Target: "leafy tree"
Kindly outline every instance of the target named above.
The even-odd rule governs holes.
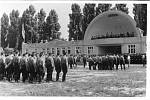
[[[147,34],[147,4],[134,4],[133,12],[135,21],[136,21],[137,25],[137,27],[138,27],[144,31],[143,35],[146,36]]]
[[[21,18],[19,18],[19,11],[17,10],[12,10],[12,11],[9,16],[10,18],[10,22],[9,33],[7,39],[8,43],[10,48],[14,48],[18,49],[19,41],[19,39],[21,35]]]
[[[45,28],[46,26],[45,18],[46,16],[46,12],[42,9],[44,8],[40,9],[40,13],[39,11],[37,15],[38,19],[38,33],[37,38],[39,43],[40,41],[46,39],[43,37],[47,37],[45,36],[46,34],[45,35],[46,32]]]
[[[9,18],[7,14],[5,12],[1,18],[1,45],[4,49],[7,45],[7,42],[6,41],[9,28]]]
[[[96,14],[95,13],[95,4],[92,4],[88,3],[90,4],[85,4],[83,10],[82,24],[83,37],[82,37],[83,39],[86,29],[91,21],[95,18]]]
[[[82,31],[81,26],[82,28],[81,24],[82,16],[80,6],[77,4],[72,4],[71,8],[72,12],[73,13],[69,14],[70,20],[70,22],[68,26],[69,30],[69,41],[73,39],[76,40],[82,40],[83,39],[82,34],[83,34]]]
[[[117,10],[121,11],[127,14],[129,13],[127,6],[127,4],[116,4],[115,6]]]
[[[98,4],[98,6],[96,8],[96,16],[106,11],[110,10],[110,9],[112,5],[113,4]]]
[[[36,31],[37,27],[37,16],[35,16],[35,13],[36,11],[33,5],[30,5],[28,9],[25,10],[22,16],[22,20],[24,24],[25,34],[25,43],[35,43],[36,41],[36,37],[35,37],[37,33],[37,29]]]
[[[46,30],[47,28],[46,34],[47,32],[46,37],[49,42],[50,40],[50,38],[55,39],[59,39],[60,37],[60,33],[59,32],[60,28],[61,28],[59,23],[58,22],[58,16],[55,10],[53,8],[49,13],[49,14],[46,20]]]

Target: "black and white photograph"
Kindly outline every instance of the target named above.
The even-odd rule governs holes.
[[[9,96],[19,96],[34,97],[38,96],[47,97],[146,97],[147,91],[147,76],[147,10],[148,3],[124,2],[71,2],[22,2],[17,2],[1,2],[0,5],[0,96],[4,97]]]

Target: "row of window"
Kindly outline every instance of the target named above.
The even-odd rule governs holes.
[[[71,48],[69,46],[67,51],[66,48],[58,48],[54,49],[56,48],[53,48],[49,49],[51,48],[43,49],[42,48],[42,52],[46,53],[47,51],[47,53],[51,52],[52,54],[56,54],[54,53],[59,54],[63,54],[60,52],[67,52],[69,55],[71,52]],[[36,48],[34,52],[38,52]],[[28,49],[26,49],[26,52],[28,52]],[[55,50],[56,50],[56,51],[55,52]]]
[[[67,52],[67,54],[71,54],[71,47],[68,47],[67,50],[64,46],[64,48],[56,48],[56,54],[62,54],[62,52]],[[46,53],[47,51],[47,53],[50,52],[53,54],[55,54],[55,48],[50,48],[52,49],[48,48],[46,49],[41,50]],[[82,47],[75,47],[75,54],[81,54],[82,52]],[[88,47],[87,50],[88,50],[88,54],[92,54],[94,52],[93,47]],[[28,49],[26,49],[26,52],[28,52]],[[37,52],[37,49],[35,49],[35,52]]]
[[[71,49],[69,46],[66,50],[65,46],[64,48],[57,48],[56,50],[56,54],[62,54],[62,52],[67,52],[67,54],[71,54]],[[135,53],[136,53],[136,47],[133,43],[132,45],[128,45],[128,53],[132,54]],[[87,48],[87,53],[89,54],[93,54],[94,50],[94,48],[95,47],[91,46]],[[82,52],[82,47],[76,47],[75,50],[75,54],[81,54]],[[50,52],[53,54],[55,54],[55,48],[51,48],[51,51],[50,48],[47,48],[47,53]],[[43,51],[44,52],[46,53],[46,51],[44,48]],[[26,52],[28,52],[28,49],[26,49]],[[35,49],[35,52],[37,52],[37,49]]]

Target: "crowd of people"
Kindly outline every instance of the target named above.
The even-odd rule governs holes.
[[[134,37],[135,35],[135,33],[133,32],[129,32],[123,33],[113,34],[112,32],[110,33],[106,33],[106,35],[99,35],[99,34],[95,36],[92,36],[91,40],[100,39],[113,38],[117,38],[130,37]]]
[[[48,82],[53,81],[54,81],[53,76],[54,75],[53,72],[56,71],[55,81],[59,81],[60,74],[62,71],[62,81],[63,83],[66,79],[66,75],[68,71],[68,68],[72,69],[76,69],[79,63],[84,67],[82,68],[88,67],[89,70],[113,70],[124,69],[129,68],[130,64],[130,56],[127,56],[125,59],[124,55],[109,55],[101,56],[97,55],[93,56],[79,55],[78,56],[74,55],[66,55],[65,51],[62,56],[58,54],[55,56],[50,53],[48,54],[41,53],[37,53],[33,52],[32,54],[26,53],[21,55],[17,52],[14,53],[8,54],[1,53],[0,58],[0,80],[8,80],[9,82],[16,81],[14,82],[19,82],[20,80],[23,82],[27,82],[31,83],[36,82],[40,83],[44,81]],[[127,64],[127,65],[125,64],[126,62]]]
[[[62,77],[62,81],[63,83],[66,79],[66,76],[68,69],[67,57],[65,53],[61,56],[58,55],[54,57],[51,53],[44,55],[46,54],[40,53],[41,54],[35,53],[31,53],[33,54],[26,53],[21,55],[17,52],[9,55],[4,55],[6,54],[1,53],[0,60],[0,80],[8,80],[9,82],[16,81],[14,82],[19,82],[20,78],[22,80],[22,82],[26,82],[26,81],[30,83],[37,82],[41,83],[44,79],[45,75],[46,75],[45,81],[47,82],[54,81],[52,78],[52,76],[55,68],[56,74],[56,81],[60,80],[59,79],[59,75],[61,71],[63,73]],[[21,78],[19,77],[23,77]]]
[[[77,60],[79,57],[80,61],[80,62],[84,63],[83,64],[84,69],[88,62],[89,71],[90,70],[111,70],[116,69],[117,71],[120,64],[121,70],[124,69],[124,70],[126,69],[125,64],[125,59],[123,55],[114,55],[98,56],[99,55],[95,56],[88,56],[88,57],[85,55],[78,57],[75,57],[71,55],[71,56],[68,57],[68,63],[71,69],[73,68],[71,67],[75,64],[76,66]],[[128,66],[129,68],[130,58],[127,59],[128,63]]]

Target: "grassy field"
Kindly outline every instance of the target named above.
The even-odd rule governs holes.
[[[87,67],[85,69],[81,66],[80,66],[76,69],[69,69],[66,82],[53,82],[47,83],[43,82],[42,84],[38,84],[18,83],[10,83],[6,81],[1,81],[0,84],[0,96],[77,96],[81,97],[85,96],[104,97],[126,97],[145,96],[146,92],[146,68],[143,68],[142,65],[130,65],[132,66],[128,69],[124,71],[125,70],[120,70],[116,71],[116,70],[111,71],[107,70],[99,71],[98,70],[94,71],[89,71]]]

